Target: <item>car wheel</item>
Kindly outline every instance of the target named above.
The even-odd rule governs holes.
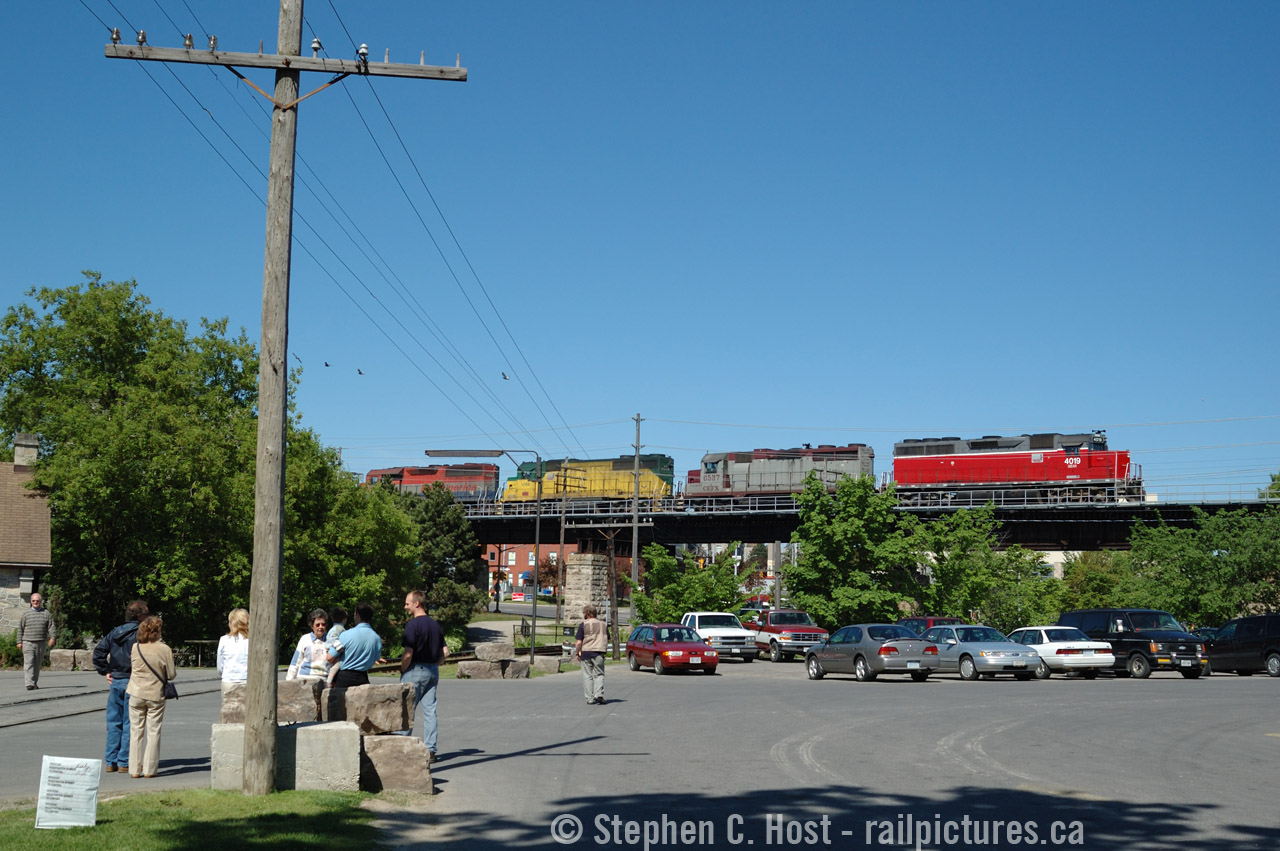
[[[1253,675],[1254,671],[1239,670],[1239,669],[1234,672],[1239,676],[1247,677]]]
[[[747,655],[743,656],[743,662],[748,663],[754,661],[755,656],[755,652]]]
[[[1035,671],[1027,672],[1015,672],[1014,676],[1017,681],[1030,681],[1035,675]]]
[[[1201,673],[1202,676],[1210,676],[1213,672],[1212,665],[1210,660],[1206,660],[1202,668]]]
[[[1094,668],[1089,668],[1082,671],[1082,676],[1087,680],[1095,680],[1098,676],[1098,669]]]
[[[1052,672],[1046,663],[1041,659],[1034,672],[1036,678],[1043,680],[1051,677]]]
[[[979,675],[975,664],[972,658],[966,655],[959,660],[959,667],[958,667],[960,678],[967,681],[974,681],[978,679]]]
[[[783,654],[779,645],[775,642],[770,642],[769,657],[771,662],[778,663],[783,661]]]
[[[864,657],[859,656],[855,659],[854,668],[855,678],[860,682],[867,682],[872,681],[876,678],[876,674],[872,673],[869,666]]]
[[[1266,670],[1269,676],[1274,677],[1280,677],[1280,654],[1272,653],[1266,658]]]
[[[1150,664],[1144,656],[1140,654],[1136,654],[1129,658],[1127,665],[1128,672],[1133,678],[1143,679],[1149,677],[1151,670]]]
[[[716,671],[716,666],[712,666],[703,669],[707,675],[715,675]]]
[[[825,674],[816,656],[810,656],[806,662],[806,671],[809,679],[814,680],[821,680]]]
[[[925,682],[929,676],[929,672],[925,671],[912,671],[910,674],[912,680],[918,683]]]
[[[653,664],[655,675],[662,675],[666,673],[666,669],[659,655],[655,655]]]
[[[1180,672],[1184,678],[1191,679],[1200,678],[1202,671],[1193,669],[1191,670],[1184,670],[1180,671]]]
[[[630,653],[627,656],[628,665],[631,671],[635,672],[640,670],[640,665],[634,654]]]

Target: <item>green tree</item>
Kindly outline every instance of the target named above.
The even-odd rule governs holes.
[[[638,618],[648,622],[678,622],[686,611],[737,611],[742,601],[738,577],[735,573],[734,544],[709,561],[701,565],[696,557],[687,551],[679,558],[659,544],[650,544],[642,551],[645,564],[644,579],[648,593],[637,594],[635,599]]]
[[[1280,500],[1280,473],[1272,473],[1269,485],[1265,488],[1258,491],[1259,499]]]
[[[0,319],[0,430],[38,433],[42,454],[33,482],[48,491],[53,525],[52,599],[67,630],[101,635],[120,622],[126,601],[141,596],[165,616],[169,640],[222,634],[228,609],[248,602],[252,547],[256,421],[257,351],[242,333],[228,336],[226,320],[201,322],[199,334],[151,307],[134,281],[106,282],[90,271],[82,285],[34,290]],[[341,470],[336,455],[295,421],[288,424],[281,632],[293,634],[310,608],[368,600],[384,612],[400,612],[400,595],[411,582],[413,526],[392,500],[360,487]]]
[[[1139,582],[1138,578],[1133,571],[1129,553],[1110,551],[1091,551],[1069,554],[1063,568],[1063,583],[1062,610],[1127,606]]]
[[[1225,511],[1209,514],[1197,508],[1192,527],[1177,528],[1162,522],[1154,526],[1138,524],[1130,535],[1131,558],[1135,574],[1140,578],[1131,605],[1146,605],[1167,610],[1183,621],[1214,625],[1257,608],[1274,609],[1280,604],[1280,509],[1273,507],[1261,512]]]
[[[833,628],[850,622],[896,620],[899,600],[903,597],[904,586],[915,584],[907,577],[911,570],[898,545],[898,521],[892,510],[897,501],[891,491],[878,493],[871,477],[841,479],[832,493],[815,477],[810,477],[798,499],[801,523],[791,539],[800,546],[799,560],[784,570],[785,591],[791,604],[808,612],[822,627]]]
[[[462,506],[457,503],[452,492],[437,482],[424,489],[421,495],[399,493],[396,499],[412,521],[416,530],[416,559],[418,563],[418,580],[422,587],[429,590],[435,583],[443,579],[484,586],[486,569],[482,556],[482,549]],[[384,482],[384,489],[394,492],[391,482]]]

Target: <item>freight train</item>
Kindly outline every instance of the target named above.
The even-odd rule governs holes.
[[[1129,451],[1109,449],[1104,431],[1077,434],[1048,433],[963,439],[958,437],[907,439],[894,444],[893,474],[881,487],[893,486],[901,506],[913,508],[978,506],[991,501],[1001,505],[1044,505],[1141,501],[1144,497],[1141,468],[1131,463]],[[684,492],[674,490],[674,461],[669,455],[640,455],[640,497],[651,502],[675,497],[674,509],[690,510],[758,496],[783,496],[800,492],[811,475],[833,490],[840,478],[874,476],[874,450],[863,444],[804,446],[797,448],[705,453],[699,469],[688,471]],[[490,501],[523,505],[538,498],[538,462],[523,462],[499,493],[498,468],[490,463],[393,468],[369,471],[366,483],[391,478],[401,490],[417,492],[432,481],[442,481],[461,502]],[[550,459],[542,462],[542,498],[546,500],[627,500],[635,497],[634,455],[603,459]]]
[[[604,459],[551,459],[542,461],[542,499],[589,499],[593,500],[634,498],[636,491],[635,455]],[[650,500],[667,498],[673,494],[674,460],[670,455],[643,454],[639,456],[640,476],[640,498]],[[516,475],[507,480],[500,502],[528,502],[538,498],[538,481],[537,462],[522,462],[517,468]]]
[[[375,485],[385,480],[391,482],[401,492],[420,494],[434,483],[438,482],[453,493],[456,500],[462,502],[474,502],[491,501],[497,498],[500,490],[499,469],[496,464],[472,463],[459,464],[385,468],[368,471],[365,478],[365,485]]]
[[[1131,463],[1129,451],[1109,450],[1104,431],[1081,434],[1044,433],[1005,437],[992,435],[968,440],[955,437],[909,439],[894,444],[893,481],[900,504],[909,507],[956,505],[979,505],[991,501],[998,504],[1045,505],[1073,503],[1113,503],[1143,500],[1141,469]]]
[[[802,490],[809,475],[814,475],[831,489],[840,478],[868,476],[874,477],[874,450],[863,444],[849,444],[845,446],[823,445],[780,450],[759,448],[749,452],[725,452],[704,454],[700,469],[688,471],[684,494],[686,501],[695,505],[710,498],[793,494]]]

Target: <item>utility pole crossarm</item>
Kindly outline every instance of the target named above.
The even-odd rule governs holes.
[[[363,62],[353,59],[343,59],[171,48],[118,44],[107,44],[104,49],[106,58],[175,62],[299,71],[312,71],[339,74],[420,78],[462,82],[467,81],[467,69],[460,67],[406,64],[382,62]]]

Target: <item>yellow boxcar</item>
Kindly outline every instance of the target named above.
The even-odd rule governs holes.
[[[623,499],[635,497],[634,456],[621,456],[615,459],[554,459],[543,461],[542,492],[543,499]],[[640,455],[640,496],[645,499],[663,498],[671,495],[674,472],[674,458],[664,455]],[[534,501],[537,497],[537,462],[524,462],[518,466],[516,476],[508,479],[501,498],[503,502]]]

